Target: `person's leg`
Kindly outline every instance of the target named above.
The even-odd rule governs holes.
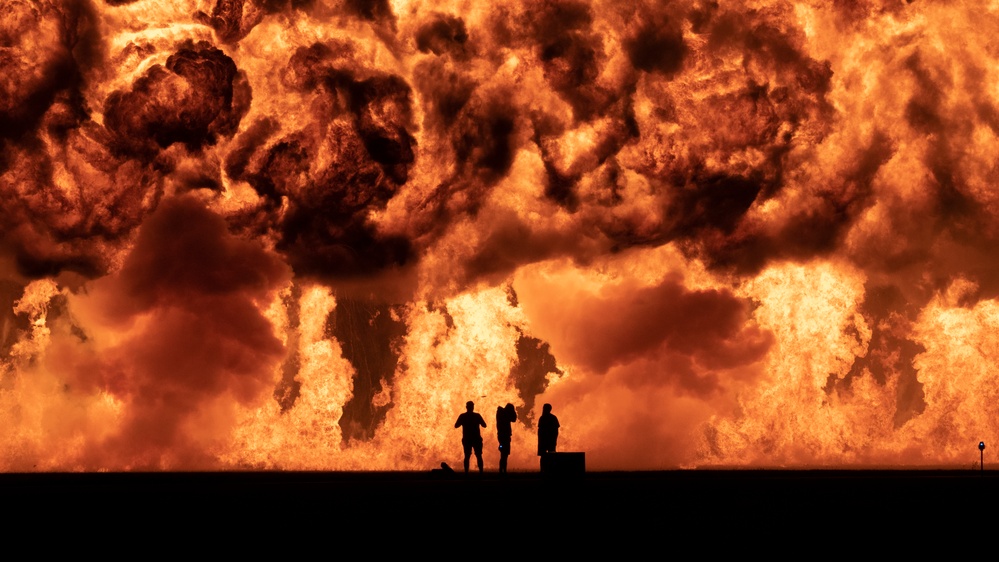
[[[480,473],[483,472],[482,446],[481,441],[474,446],[477,463],[478,469]]]
[[[507,470],[507,462],[509,454],[510,448],[510,439],[505,439],[500,442],[500,456],[499,471],[504,474]]]
[[[464,472],[467,474],[469,470],[470,458],[472,450],[472,446],[469,444],[463,444],[464,454]]]

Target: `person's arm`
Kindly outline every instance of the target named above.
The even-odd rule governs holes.
[[[486,423],[485,423],[484,419],[480,414],[479,419],[479,421],[481,425],[483,428],[487,427]]]
[[[454,425],[455,429],[456,428],[460,427],[461,423],[461,417],[460,414],[457,420]]]

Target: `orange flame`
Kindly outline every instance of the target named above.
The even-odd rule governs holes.
[[[713,466],[971,465],[999,429],[999,384],[990,367],[999,356],[999,277],[992,262],[999,231],[995,151],[999,138],[999,55],[991,33],[999,27],[999,3],[761,1],[731,4],[704,0],[626,3],[578,0],[429,3],[397,0],[87,0],[12,0],[0,20],[0,470],[426,469],[462,460],[454,420],[470,399],[486,419],[487,469],[498,464],[492,411],[510,402],[518,409],[509,467],[535,470],[535,420],[548,402],[562,421],[559,449],[586,451],[593,470]]]

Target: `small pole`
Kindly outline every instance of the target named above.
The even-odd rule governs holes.
[[[984,459],[983,455],[984,453],[985,445],[984,441],[981,441],[978,447],[980,451],[981,471],[982,475],[984,472]]]

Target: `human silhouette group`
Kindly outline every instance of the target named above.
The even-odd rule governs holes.
[[[458,416],[454,428],[462,427],[462,443],[464,455],[464,473],[469,471],[471,454],[474,452],[479,473],[483,472],[483,463],[482,454],[483,442],[480,429],[488,426],[480,414],[474,411],[474,402],[469,400],[466,404],[466,411]],[[510,452],[512,435],[512,424],[517,421],[517,414],[514,406],[508,402],[505,406],[497,407],[496,417],[497,436],[500,454],[499,473],[507,473],[507,463]],[[556,451],[559,427],[558,418],[551,413],[553,407],[547,403],[543,407],[543,412],[538,422],[538,455]]]

